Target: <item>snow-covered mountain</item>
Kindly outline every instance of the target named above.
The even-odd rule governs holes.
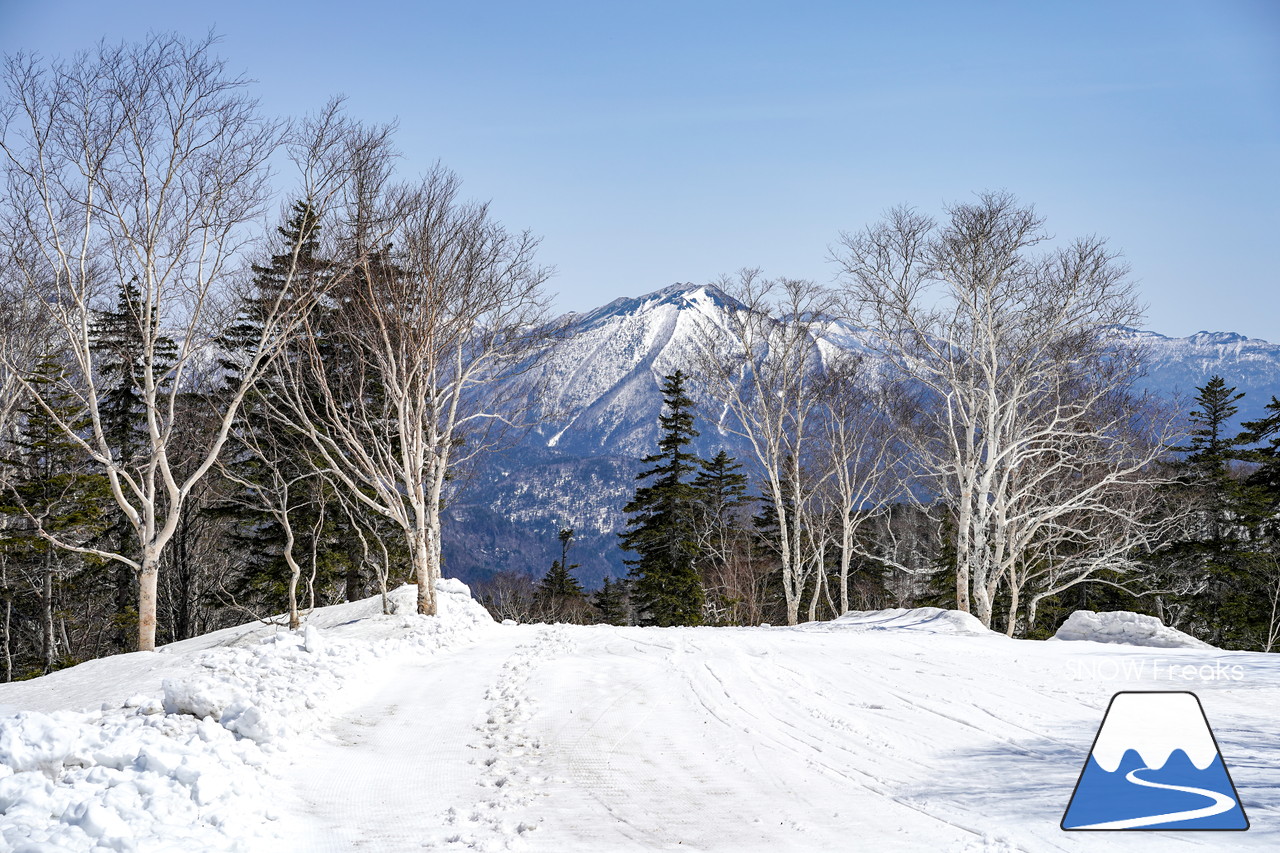
[[[449,507],[445,547],[447,572],[470,581],[507,568],[540,575],[559,554],[556,533],[563,526],[573,527],[577,535],[573,561],[582,564],[577,575],[591,587],[608,574],[619,576],[626,572],[615,534],[625,526],[621,509],[633,492],[639,458],[655,449],[662,377],[678,369],[690,369],[697,334],[724,324],[728,315],[743,308],[712,285],[676,284],[639,297],[618,299],[593,311],[564,317],[565,332],[519,379],[529,394],[542,387],[544,400],[537,426],[470,475]],[[1180,339],[1146,331],[1125,328],[1118,333],[1143,345],[1150,359],[1143,385],[1163,395],[1188,398],[1215,373],[1245,393],[1239,420],[1258,418],[1271,395],[1280,393],[1280,345],[1235,334],[1202,332]],[[707,456],[722,448],[740,458],[747,449],[716,427],[721,413],[712,401],[698,398],[701,434],[694,449]],[[824,332],[818,351],[861,350],[864,342],[859,330],[833,322]]]
[[[1280,396],[1280,345],[1235,333],[1201,331],[1186,337],[1172,338],[1150,331],[1127,329],[1122,334],[1142,346],[1147,359],[1147,375],[1143,381],[1145,386],[1166,396],[1176,396],[1188,401],[1196,395],[1196,388],[1203,385],[1214,375],[1221,375],[1228,384],[1247,394],[1240,402],[1237,423],[1260,418],[1273,395]]]
[[[498,453],[470,476],[449,508],[445,548],[446,572],[473,579],[508,568],[537,574],[559,555],[556,534],[562,527],[572,527],[577,535],[573,560],[583,565],[577,574],[591,587],[608,575],[622,576],[626,570],[614,534],[625,526],[621,510],[633,491],[640,458],[653,451],[662,402],[659,386],[664,376],[689,365],[696,335],[709,324],[722,323],[726,311],[741,310],[715,287],[678,284],[640,297],[619,299],[588,313],[565,317],[566,332],[536,360],[535,366],[517,379],[532,395],[540,387],[542,402],[536,425],[514,446]],[[724,445],[724,438],[704,425],[697,449],[700,454]]]
[[[655,382],[678,369],[689,370],[695,338],[708,325],[722,325],[725,313],[741,309],[713,286],[674,285],[642,297],[619,299],[591,312],[572,318],[563,341],[550,349],[524,381],[544,383],[548,393],[543,407],[547,420],[533,431],[539,445],[577,455],[619,454],[641,456],[652,451],[652,440],[661,403]]]

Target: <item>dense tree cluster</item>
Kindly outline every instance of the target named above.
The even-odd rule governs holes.
[[[537,403],[516,381],[554,336],[533,236],[497,224],[486,206],[461,199],[458,178],[439,165],[415,182],[396,182],[389,128],[352,122],[336,100],[304,121],[270,120],[203,42],[161,35],[47,64],[27,54],[7,59],[0,136],[5,183],[0,223],[0,673],[8,680],[277,613],[296,629],[310,608],[416,582],[419,613],[433,614],[441,561],[442,511],[460,469],[478,464]],[[1144,610],[1223,647],[1273,650],[1280,637],[1280,399],[1258,420],[1234,426],[1240,396],[1222,376],[1206,382],[1188,419],[1135,389],[1143,354],[1110,332],[1138,320],[1136,297],[1119,258],[1096,237],[1049,246],[1042,218],[1004,193],[986,193],[937,222],[905,207],[840,242],[835,286],[744,272],[719,284],[731,301],[720,322],[704,323],[683,367],[663,379],[658,446],[644,459],[620,538],[631,572],[588,592],[574,575],[572,527],[559,529],[560,553],[543,578],[498,574],[479,593],[498,619],[653,625],[744,625],[831,617],[852,609],[937,603],[974,613],[987,626],[1038,637],[1075,606]],[[266,250],[255,249],[254,229],[276,197],[267,166],[282,154],[297,167],[298,181]],[[697,458],[697,397],[717,406],[716,430],[744,451]]]
[[[22,678],[94,656],[188,637],[217,627],[283,612],[291,628],[314,606],[366,595],[403,579],[417,583],[419,612],[434,613],[434,581],[441,575],[440,516],[452,468],[489,450],[520,411],[485,391],[520,369],[548,329],[534,238],[495,223],[485,206],[460,199],[458,178],[439,166],[417,182],[395,182],[389,128],[356,124],[334,100],[314,116],[290,123],[269,119],[211,50],[212,41],[157,34],[141,44],[103,45],[64,63],[21,54],[7,59],[0,125],[5,187],[0,213],[0,569],[4,677]],[[254,250],[254,228],[273,197],[269,165],[279,153],[297,166],[295,199],[264,258]]]
[[[1237,404],[1243,397],[1220,376],[1214,376],[1197,390],[1186,443],[1176,448],[1180,456],[1169,465],[1176,479],[1166,488],[1169,498],[1185,508],[1184,524],[1170,542],[1150,558],[1148,571],[1132,587],[1138,596],[1128,608],[1148,612],[1177,627],[1222,648],[1273,651],[1280,642],[1280,400],[1272,396],[1263,418],[1236,425]]]

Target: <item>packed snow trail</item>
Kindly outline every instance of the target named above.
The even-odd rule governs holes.
[[[384,617],[377,599],[318,610],[304,633],[249,625],[145,655],[125,655],[0,688],[0,851],[380,851],[433,850],[574,853],[653,850],[790,851],[862,850],[963,852],[1280,850],[1280,752],[1274,710],[1280,703],[1280,656],[1190,648],[1156,649],[1089,642],[1018,642],[985,630],[972,617],[941,610],[885,611],[796,627],[667,629],[494,624],[457,581],[440,582],[440,617],[413,616],[414,588],[393,592],[402,613]],[[1108,702],[1117,690],[1190,690],[1199,695],[1252,826],[1247,832],[1064,832],[1058,827]],[[1239,673],[1239,677],[1189,678],[1186,672]]]
[[[487,691],[513,653],[517,635],[505,631],[445,657],[402,666],[373,696],[316,734],[318,742],[284,772],[285,779],[297,794],[302,817],[300,850],[323,851],[400,850],[420,846],[427,827],[439,824],[436,804],[465,802],[477,794],[474,742]]]
[[[1246,799],[1256,829],[1225,836],[1168,832],[1073,836],[1057,827],[1111,692],[1135,685],[1073,677],[1070,662],[1098,654],[1095,643],[1022,643],[953,622],[912,627],[822,623],[795,629],[649,629],[600,626],[501,626],[474,645],[412,666],[332,726],[285,774],[299,795],[297,850],[318,850],[733,851],[979,851],[1275,849],[1278,836],[1255,817],[1276,802],[1274,787]],[[1279,683],[1273,669],[1257,680],[1260,720]],[[1230,701],[1206,699],[1214,710],[1231,709]],[[1238,783],[1249,781],[1248,768],[1236,765]],[[1200,661],[1190,650],[1169,653]]]

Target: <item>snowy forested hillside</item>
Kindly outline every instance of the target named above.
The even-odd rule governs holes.
[[[970,615],[934,609],[867,613],[791,628],[630,628],[559,625],[497,625],[452,581],[441,582],[441,616],[382,615],[378,599],[319,610],[299,635],[251,624],[148,653],[115,656],[0,689],[0,849],[27,851],[434,850],[617,851],[667,849],[718,851],[979,851],[1276,849],[1280,750],[1272,734],[1280,671],[1275,655],[1081,642],[1012,640],[986,630]],[[1252,827],[1247,833],[1093,833],[1081,841],[1058,826],[1109,700],[1116,690],[1197,691]],[[414,605],[407,587],[391,596],[405,612]]]
[[[1280,395],[1280,345],[1230,332],[1199,332],[1182,338],[1171,338],[1149,331],[1127,330],[1127,335],[1143,347],[1147,355],[1148,375],[1144,381],[1146,387],[1170,397],[1178,395],[1187,400],[1214,375],[1220,375],[1231,385],[1246,393],[1240,404],[1239,422],[1261,418],[1264,408],[1273,395]]]
[[[563,339],[540,356],[534,370],[517,380],[527,385],[543,382],[551,393],[539,413],[539,422],[517,443],[465,480],[447,515],[445,554],[450,573],[472,581],[498,570],[511,569],[540,575],[556,556],[555,534],[562,526],[574,527],[582,579],[593,586],[608,572],[619,578],[626,570],[614,534],[625,526],[622,507],[633,492],[640,458],[656,447],[661,378],[677,369],[689,370],[699,330],[723,326],[726,313],[740,309],[713,285],[677,284],[639,297],[618,299],[592,312],[567,317]],[[1238,421],[1258,418],[1272,394],[1280,393],[1280,345],[1235,334],[1202,332],[1183,338],[1169,338],[1153,332],[1124,329],[1119,337],[1143,345],[1149,363],[1142,386],[1170,398],[1181,398],[1188,409],[1195,389],[1217,373],[1245,394]],[[695,390],[702,433],[694,448],[706,457],[721,449],[743,459],[749,454],[739,439],[716,428],[724,413]],[[832,323],[820,343],[820,350],[866,352],[860,331]]]

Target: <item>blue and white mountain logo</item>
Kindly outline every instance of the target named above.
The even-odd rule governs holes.
[[[1114,694],[1060,825],[1065,830],[1248,830],[1248,821],[1197,696],[1189,692],[1122,692]]]

